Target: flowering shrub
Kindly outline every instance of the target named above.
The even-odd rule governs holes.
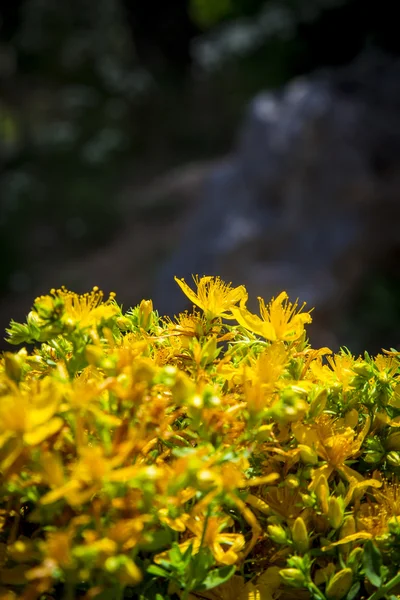
[[[182,280],[176,282],[196,307],[172,319],[159,317],[149,300],[124,313],[112,294],[105,300],[98,288],[82,296],[61,288],[37,299],[24,325],[13,321],[7,331],[10,344],[34,344],[33,351],[4,352],[0,364],[0,598],[29,600],[57,598],[170,600],[261,600],[309,598],[320,600],[396,598],[399,591],[400,537],[400,353],[393,350],[373,358],[352,356],[346,349],[334,356],[328,348],[312,349],[306,340],[305,325],[311,321],[310,313],[290,302],[284,292],[267,304],[260,299],[260,316],[247,310],[247,289],[224,284],[219,278],[195,278],[195,291]]]

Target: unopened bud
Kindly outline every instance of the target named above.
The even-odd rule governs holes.
[[[363,361],[362,362],[356,363],[352,366],[352,370],[358,375],[362,377],[370,379],[369,378],[371,377],[372,371],[371,367],[367,362]]]
[[[310,545],[310,541],[308,535],[307,528],[304,521],[302,517],[297,517],[293,525],[292,530],[292,538],[294,546],[297,551],[302,554],[306,553],[309,549]]]
[[[400,431],[395,431],[389,435],[386,441],[386,448],[389,450],[400,450]]]
[[[400,453],[396,451],[392,451],[387,454],[386,459],[392,467],[400,467]]]
[[[286,544],[287,542],[287,535],[285,529],[280,525],[268,525],[267,530],[268,534],[272,541],[278,544]]]
[[[329,498],[328,505],[328,512],[327,514],[328,520],[332,528],[337,529],[341,526],[343,521],[344,515],[344,501],[342,497],[337,497],[333,496]]]
[[[357,426],[359,417],[359,412],[355,409],[351,409],[353,410],[348,411],[345,416],[344,419],[344,423],[346,427],[349,427],[353,429]]]
[[[351,514],[344,519],[342,526],[340,530],[340,539],[346,538],[348,536],[353,535],[356,531],[356,523],[354,518]],[[340,552],[347,554],[351,549],[352,544],[350,543],[343,544],[339,546]]]
[[[325,595],[328,600],[340,600],[345,597],[348,593],[352,585],[353,577],[353,571],[349,568],[345,568],[335,574],[328,584],[325,591]]]
[[[326,515],[328,514],[329,506],[328,508],[329,492],[329,486],[325,475],[320,475],[315,491],[315,494],[319,502],[322,512]]]
[[[306,582],[306,578],[305,577],[301,570],[294,568],[287,568],[285,569],[281,569],[279,573],[283,581],[287,584],[293,587],[300,588],[304,587]]]
[[[130,557],[126,557],[126,559],[121,566],[121,568],[118,573],[118,578],[121,583],[126,586],[134,586],[138,584],[142,580],[143,576],[140,570]]]
[[[289,475],[285,480],[285,484],[291,489],[296,489],[300,486],[300,482],[298,478],[294,475]]]
[[[306,445],[304,445],[300,444],[298,447],[300,451],[300,457],[303,463],[307,465],[316,465],[318,462],[318,456],[314,449]]]
[[[4,355],[4,364],[6,373],[9,378],[16,382],[20,382],[22,375],[22,368],[23,362],[18,354],[14,354],[10,352],[6,352]]]
[[[153,305],[152,300],[142,300],[139,306],[138,319],[138,323],[140,327],[147,331],[151,323],[151,317],[153,309]]]

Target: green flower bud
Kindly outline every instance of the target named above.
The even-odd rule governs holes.
[[[16,382],[20,381],[22,377],[22,373],[23,361],[19,355],[7,352],[3,354],[4,358],[4,364],[6,373],[9,378]]]
[[[300,588],[305,587],[306,582],[306,578],[302,572],[298,569],[294,568],[288,568],[284,569],[281,569],[279,573],[284,583],[293,587]]]
[[[358,375],[365,378],[369,379],[372,375],[372,371],[371,367],[367,362],[363,361],[363,362],[356,363],[352,366],[352,370]]]
[[[400,467],[400,453],[396,451],[392,451],[387,454],[386,459],[391,466],[396,467]]]
[[[327,515],[329,523],[333,529],[337,529],[341,526],[343,521],[344,515],[344,501],[342,497],[337,497],[333,496],[329,498],[328,505],[328,513]]]
[[[297,517],[293,525],[292,530],[292,537],[293,543],[295,548],[299,553],[304,554],[309,550],[310,545],[310,541],[308,535],[307,528],[304,521],[302,517]]]
[[[348,427],[354,428],[357,426],[359,418],[359,414],[357,410],[353,408],[349,411],[346,414],[344,418],[345,424]]]
[[[300,483],[298,477],[297,477],[294,475],[289,475],[285,480],[285,484],[291,489],[296,489],[299,487]]]
[[[307,465],[316,465],[318,462],[318,456],[316,452],[311,448],[309,446],[300,444],[298,447],[300,451],[300,457],[303,463]]]
[[[335,574],[328,584],[325,591],[326,598],[329,600],[340,600],[346,596],[350,589],[352,585],[353,577],[353,573],[351,568],[345,568]]]
[[[152,300],[142,300],[139,306],[138,317],[138,325],[142,328],[147,331],[151,323],[151,319],[153,308],[153,304]]]
[[[351,514],[344,519],[342,526],[340,530],[340,539],[342,539],[355,533],[356,533],[356,524],[355,519]],[[350,552],[352,545],[351,543],[347,543],[339,546],[339,551],[344,554]]]
[[[286,544],[288,540],[286,531],[285,530],[281,525],[268,525],[267,530],[268,534],[272,541],[278,544]]]
[[[329,488],[326,476],[325,475],[321,475],[318,480],[318,482],[315,490],[315,494],[317,498],[322,511],[326,515],[328,512]]]
[[[400,431],[395,431],[389,435],[386,441],[385,445],[387,450],[391,451],[392,450],[400,450]]]

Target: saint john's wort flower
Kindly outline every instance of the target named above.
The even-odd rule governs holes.
[[[232,307],[233,316],[237,320],[239,324],[256,334],[270,341],[280,340],[287,341],[295,341],[304,333],[304,325],[312,321],[310,314],[302,312],[304,305],[297,311],[298,307],[297,302],[291,303],[286,292],[282,292],[279,296],[266,305],[263,299],[259,298],[260,313],[261,317],[249,312],[245,305],[246,298],[240,301],[240,307]]]
[[[182,290],[185,295],[197,306],[203,310],[207,319],[211,320],[217,317],[232,318],[231,308],[238,302],[247,300],[247,292],[243,285],[232,289],[231,284],[224,283],[219,277],[205,276],[201,277],[197,276],[193,279],[197,287],[197,294],[188,286],[183,279],[179,279],[175,276],[175,280]]]

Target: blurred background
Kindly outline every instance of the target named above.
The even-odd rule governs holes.
[[[246,283],[251,296],[269,298],[283,289],[316,308],[311,336],[313,344],[346,345],[355,352],[400,346],[400,202],[400,39],[393,0],[367,3],[363,0],[155,0],[71,0],[65,3],[54,0],[0,0],[0,327],[3,332],[11,318],[24,319],[35,296],[63,284],[81,293],[96,285],[116,292],[125,309],[150,296],[161,313],[170,315],[186,308],[185,300],[173,280],[173,275],[217,274],[236,284]]]

